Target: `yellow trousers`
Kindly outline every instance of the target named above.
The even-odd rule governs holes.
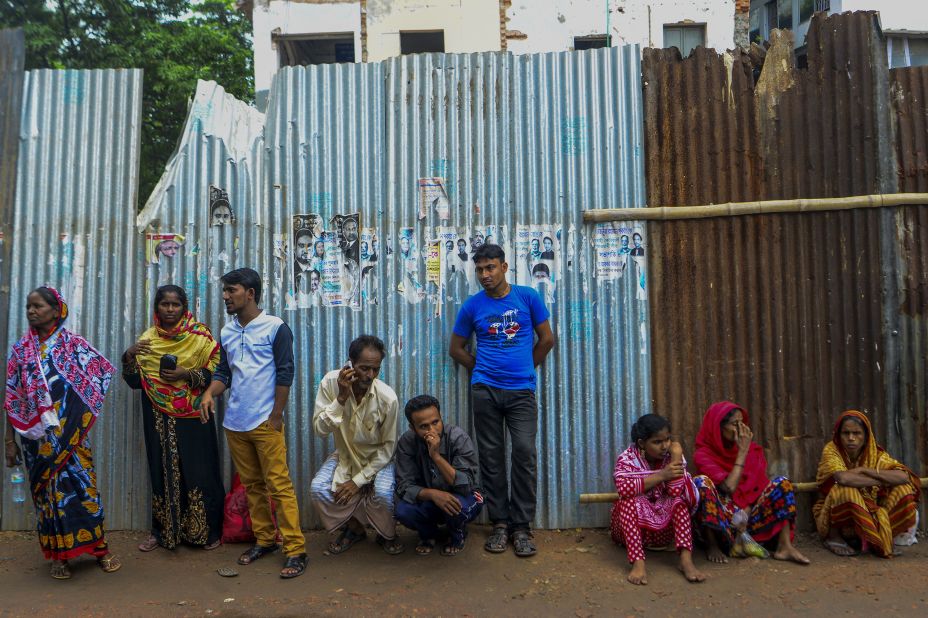
[[[266,421],[254,429],[246,432],[225,431],[231,456],[246,491],[253,531],[259,545],[268,546],[276,544],[276,532],[270,509],[269,499],[274,501],[276,512],[277,526],[283,539],[283,551],[288,557],[305,553],[305,539],[299,524],[299,508],[289,473],[285,440],[283,431],[275,431]]]

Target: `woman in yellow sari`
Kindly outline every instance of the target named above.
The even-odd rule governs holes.
[[[872,551],[879,556],[888,557],[893,555],[894,537],[913,530],[917,523],[917,510],[920,488],[920,480],[909,468],[892,458],[877,444],[868,418],[860,412],[851,410],[841,414],[836,422],[832,441],[824,447],[817,474],[817,481],[821,497],[812,509],[816,525],[826,547],[836,555],[849,556],[859,553],[849,543],[860,546],[861,551]]]
[[[182,543],[213,549],[220,546],[224,490],[220,474],[217,435],[214,419],[201,423],[198,410],[199,401],[219,360],[219,347],[207,326],[197,321],[189,310],[186,293],[179,286],[168,285],[158,288],[155,297],[154,324],[123,354],[123,379],[133,389],[142,389],[143,425],[152,489],[152,534],[138,547],[143,553],[160,547],[171,549]],[[173,356],[174,369],[161,363],[166,355]]]

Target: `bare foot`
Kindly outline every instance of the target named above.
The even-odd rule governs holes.
[[[633,563],[632,568],[627,578],[630,583],[637,585],[647,585],[645,562],[644,560],[638,560]]]
[[[714,563],[721,564],[726,564],[728,560],[726,555],[719,547],[714,531],[710,529],[706,529],[708,542],[707,555],[707,560]]]
[[[692,553],[688,550],[682,550],[680,554],[679,569],[684,575],[687,580],[692,583],[699,583],[706,580],[706,575],[696,568],[692,560]]]
[[[782,549],[778,549],[773,555],[773,559],[784,561],[792,561],[801,565],[809,565],[811,561],[800,552],[793,546],[791,545]]]

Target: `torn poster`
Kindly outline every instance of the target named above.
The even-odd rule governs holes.
[[[340,290],[337,295],[332,295],[329,302],[325,303],[326,298],[325,277],[323,277],[323,289],[324,303],[332,306],[340,305],[360,309],[361,281],[360,248],[360,212],[346,215],[336,215],[330,219],[330,225],[334,231],[335,250],[331,250],[327,244],[326,249],[326,260],[328,264],[330,249],[334,254],[337,250],[337,259],[339,267]]]
[[[325,258],[324,230],[322,218],[317,214],[297,214],[291,218],[294,257],[293,268],[293,285],[288,306],[298,308],[307,308],[320,305],[322,301],[322,269]]]
[[[209,189],[209,206],[210,226],[220,226],[231,225],[235,223],[235,217],[226,191],[210,184]]]
[[[597,277],[605,281],[621,279],[627,272],[634,278],[637,300],[647,300],[646,257],[644,238],[644,227],[623,222],[596,223],[594,233],[593,244],[596,255]]]
[[[414,303],[420,302],[425,295],[425,289],[421,282],[419,253],[414,228],[400,228],[398,242],[398,258],[400,262],[402,278],[396,289],[403,295],[407,302]]]
[[[419,211],[418,216],[420,220],[426,217],[430,209],[434,209],[435,212],[440,219],[444,220],[450,218],[450,204],[443,178],[440,177],[418,178]]]
[[[480,290],[480,286],[476,279],[474,266],[472,258],[475,251],[484,244],[498,244],[504,251],[507,261],[512,262],[512,248],[509,241],[507,226],[484,225],[472,228],[466,227],[436,227],[433,237],[441,242],[441,252],[443,260],[443,273],[442,278],[450,292],[455,281],[462,279],[466,281],[467,294],[473,294]]]
[[[518,225],[516,229],[514,264],[517,284],[532,287],[538,291],[547,304],[555,303],[555,290],[561,278],[561,228],[551,224],[533,224],[531,225]]]
[[[379,282],[376,275],[379,256],[379,240],[374,228],[364,228],[361,233],[360,249],[361,271],[361,304],[378,304],[379,291],[378,286]]]
[[[146,262],[152,264],[160,264],[164,258],[172,258],[179,254],[184,242],[184,235],[173,233],[149,234],[145,234],[146,242]]]
[[[434,303],[435,307],[434,317],[441,317],[442,301],[443,274],[442,255],[442,244],[441,240],[431,240],[427,242],[426,257],[426,280],[428,289],[427,293]]]

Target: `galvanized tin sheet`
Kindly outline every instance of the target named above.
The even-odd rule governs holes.
[[[270,94],[263,145],[267,168],[258,178],[257,200],[236,205],[238,252],[206,241],[206,221],[188,214],[210,181],[204,171],[217,168],[217,149],[180,147],[190,160],[176,160],[190,171],[184,186],[172,182],[177,199],[148,205],[164,231],[187,221],[187,246],[199,245],[199,259],[214,263],[218,252],[227,251],[221,269],[205,271],[207,289],[191,290],[200,303],[200,316],[217,330],[225,320],[218,298],[218,274],[237,266],[253,266],[264,274],[268,289],[265,306],[288,321],[296,336],[297,376],[286,417],[291,468],[306,526],[318,523],[309,500],[309,482],[334,445],[313,436],[311,422],[315,392],[323,374],[345,362],[349,340],[363,332],[382,336],[389,350],[382,376],[403,401],[420,392],[433,392],[443,403],[446,419],[472,430],[466,374],[446,356],[454,313],[469,292],[465,281],[447,282],[440,294],[426,279],[424,252],[411,261],[424,294],[400,294],[398,285],[413,286],[400,253],[401,229],[410,228],[421,252],[437,226],[470,227],[504,224],[511,237],[517,225],[546,224],[561,229],[563,276],[551,307],[560,343],[540,375],[539,512],[536,524],[546,527],[605,524],[608,516],[604,507],[579,507],[575,497],[583,490],[609,489],[614,456],[624,445],[628,419],[649,409],[647,300],[637,300],[633,278],[609,284],[596,280],[589,231],[580,223],[580,210],[590,205],[644,206],[638,51],[630,47],[579,53],[513,57],[504,54],[416,55],[373,64],[287,68],[278,73]],[[375,228],[381,254],[365,285],[365,298],[359,311],[336,307],[293,308],[292,215],[314,213],[324,217],[359,212],[362,228]],[[444,177],[450,215],[443,221],[433,209],[418,219],[418,179]],[[215,141],[215,137],[193,132],[186,143]]]
[[[85,337],[118,367],[120,354],[134,337],[134,327],[145,313],[137,285],[144,280],[142,248],[134,228],[138,171],[142,84],[141,70],[56,71],[40,70],[26,73],[23,101],[13,229],[10,287],[11,309],[7,325],[11,341],[25,331],[24,301],[31,288],[48,283],[61,290],[72,310],[66,327]],[[100,490],[108,528],[145,527],[149,518],[147,469],[144,464],[140,414],[134,394],[120,384],[117,375],[100,416],[91,433]],[[32,505],[13,505],[4,497],[2,527],[7,530],[33,527]]]
[[[14,205],[19,142],[19,134],[24,78],[25,43],[23,30],[0,30],[0,324],[6,324],[9,311],[10,246]],[[8,330],[3,327],[0,331],[0,349],[6,350],[8,343]],[[0,387],[0,396],[5,392],[5,381]],[[0,493],[6,488],[5,483],[0,482]]]
[[[653,370],[655,410],[672,417],[690,449],[703,412],[714,400],[733,399],[746,407],[773,469],[803,481],[813,479],[823,443],[830,437],[833,418],[848,407],[864,410],[872,416],[879,439],[891,446],[901,446],[900,433],[912,430],[892,401],[897,363],[884,338],[885,310],[882,266],[887,226],[881,213],[857,212],[759,216],[652,224],[650,228],[654,245]],[[808,38],[808,70],[792,69],[792,45],[788,39],[774,39],[755,89],[750,59],[738,52],[728,57],[704,51],[682,61],[646,51],[644,61],[649,202],[650,206],[699,204],[752,199],[839,196],[894,191],[891,119],[882,40],[874,13],[815,16]],[[909,448],[894,451],[914,466],[919,462]]]

